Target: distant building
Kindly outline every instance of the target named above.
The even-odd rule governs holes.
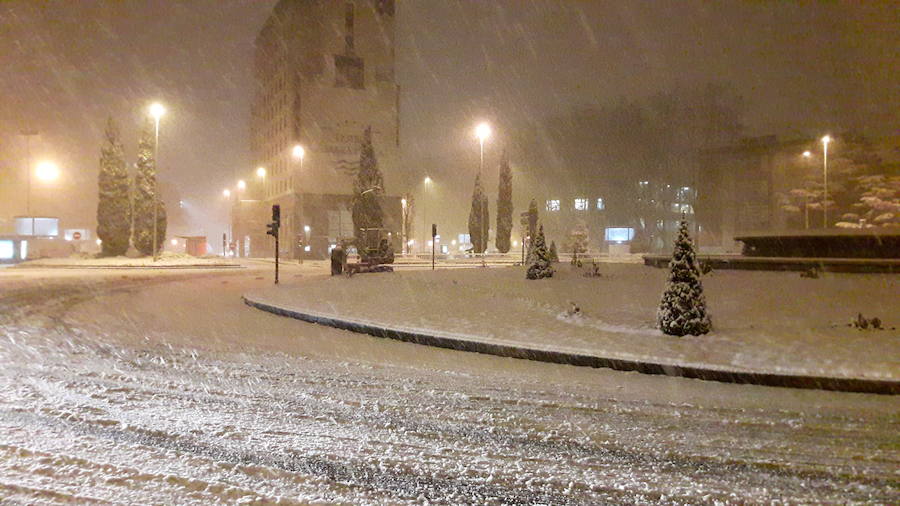
[[[693,214],[693,200],[696,195],[692,186],[670,182],[647,179],[620,182],[604,187],[589,182],[575,187],[555,184],[551,181],[537,193],[539,197],[539,212],[547,234],[557,242],[561,252],[570,253],[573,245],[572,235],[586,230],[590,250],[598,252],[630,251],[635,252],[660,251],[669,246],[677,231],[677,223],[683,212],[690,218]]]
[[[739,144],[702,152],[698,169],[698,187],[697,215],[700,228],[700,245],[712,251],[740,252],[740,244],[735,244],[734,237],[746,234],[823,228],[823,211],[819,203],[791,197],[791,192],[806,187],[820,193],[824,179],[823,147],[820,138],[781,140],[771,135],[744,139]],[[900,176],[900,137],[871,138],[846,133],[833,136],[829,148],[829,228],[863,225],[849,211],[857,208],[855,196],[841,190],[853,181],[852,170],[867,166],[875,172],[891,176]]]
[[[233,239],[241,256],[272,256],[273,240],[264,234],[272,203],[281,205],[281,253],[291,258],[324,256],[331,245],[354,234],[349,204],[364,130],[371,125],[375,151],[388,194],[399,195],[407,185],[399,165],[399,90],[394,78],[394,38],[395,8],[393,0],[280,0],[255,40],[254,73],[257,91],[251,109],[251,143],[254,165],[245,172],[246,190],[234,192]],[[400,197],[384,197],[385,226],[395,232],[395,249],[399,251],[401,208]],[[265,177],[256,175],[257,168],[264,169]]]

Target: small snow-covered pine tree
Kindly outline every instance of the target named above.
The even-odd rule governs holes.
[[[711,328],[711,322],[706,310],[706,305],[693,243],[688,231],[687,221],[682,218],[670,266],[670,276],[657,313],[658,326],[665,334],[677,336],[707,334]]]
[[[551,241],[550,247],[549,250],[549,254],[551,262],[558,263],[559,261],[558,253],[555,241]]]
[[[122,145],[119,139],[119,131],[113,119],[109,117],[104,135],[104,143],[101,149],[100,168],[98,179],[99,194],[97,212],[97,237],[102,240],[101,256],[113,256],[124,255],[128,248],[131,229],[131,219],[130,184]]]
[[[531,262],[527,269],[526,278],[531,280],[552,277],[554,273],[554,269],[552,265],[549,252],[546,244],[542,224],[538,229],[534,242],[531,255]]]

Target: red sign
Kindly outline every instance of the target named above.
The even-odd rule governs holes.
[[[73,240],[79,240],[82,238],[82,234],[79,232],[77,231],[72,234]]]

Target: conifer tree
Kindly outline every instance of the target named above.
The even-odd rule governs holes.
[[[383,177],[378,167],[372,140],[371,125],[365,129],[361,149],[359,166],[354,183],[352,203],[352,218],[354,226],[354,234],[357,240],[361,240],[361,229],[383,227],[383,211],[379,200],[384,193],[384,186]]]
[[[146,256],[153,255],[153,228],[154,205],[158,206],[156,211],[157,217],[157,252],[162,249],[165,241],[167,220],[165,206],[159,194],[156,172],[156,162],[154,158],[154,131],[152,122],[148,120],[145,124],[139,141],[137,167],[134,183],[134,222],[133,239],[135,248],[142,254]]]
[[[559,261],[558,253],[555,241],[551,241],[550,247],[549,250],[549,254],[551,262],[558,263]]]
[[[501,156],[497,205],[497,221],[495,243],[497,250],[503,253],[509,252],[511,245],[510,239],[512,230],[513,218],[512,187],[512,175],[506,151],[504,150]]]
[[[554,273],[554,269],[552,266],[549,252],[546,244],[542,225],[541,225],[533,241],[534,245],[532,249],[531,262],[527,269],[526,278],[531,280],[552,277]]]
[[[538,218],[538,209],[536,200],[532,199],[529,205],[528,216],[528,224],[527,241],[528,239],[526,258],[526,263],[531,263],[532,250],[537,231]]]
[[[123,147],[120,141],[118,127],[110,116],[107,122],[100,159],[100,170],[98,178],[97,236],[101,241],[101,256],[114,256],[123,255],[128,250],[131,228],[131,209],[129,181]]]
[[[474,253],[484,253],[487,248],[488,239],[487,235],[489,218],[488,211],[488,201],[482,186],[480,174],[477,174],[475,181],[475,185],[472,198],[472,206],[470,212],[468,223],[468,229]]]
[[[693,243],[688,231],[687,221],[682,217],[670,267],[670,276],[657,313],[658,326],[665,334],[678,336],[707,334],[711,328],[711,322],[706,310],[706,305]]]

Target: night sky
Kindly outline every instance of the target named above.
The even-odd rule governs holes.
[[[725,83],[745,99],[747,134],[811,135],[852,130],[875,135],[899,132],[897,116],[900,107],[900,10],[895,2],[837,3],[713,2],[399,1],[397,73],[401,89],[401,146],[405,165],[433,177],[440,197],[463,200],[457,212],[446,217],[461,227],[466,216],[472,176],[477,165],[477,144],[470,132],[478,119],[491,121],[499,133],[488,146],[487,163],[494,164],[505,134],[517,124],[582,104],[602,104],[710,81]],[[42,132],[34,144],[35,159],[53,158],[66,174],[51,193],[35,194],[41,212],[64,216],[65,226],[93,225],[101,128],[110,113],[122,124],[127,156],[133,161],[137,140],[137,126],[150,100],[161,100],[170,109],[161,128],[161,180],[177,184],[194,217],[206,216],[191,231],[215,236],[223,230],[227,212],[220,191],[250,169],[248,124],[252,85],[252,43],[275,1],[192,0],[187,2],[60,2],[5,1],[0,6],[0,218],[25,212],[18,180],[25,145],[17,133],[26,127]],[[497,183],[487,180],[493,195]]]

